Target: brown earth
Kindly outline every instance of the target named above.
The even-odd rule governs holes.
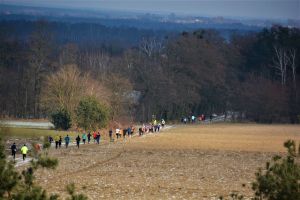
[[[300,126],[290,125],[269,125],[221,124],[215,125],[175,126],[171,129],[162,132],[158,134],[151,134],[141,137],[136,137],[111,143],[104,141],[99,145],[94,144],[82,145],[79,150],[74,147],[58,150],[50,149],[49,154],[59,159],[59,165],[57,169],[52,171],[40,169],[37,173],[37,181],[50,193],[57,193],[65,197],[65,186],[69,183],[75,182],[78,191],[85,194],[91,199],[217,199],[221,195],[226,196],[236,190],[250,198],[251,194],[251,183],[255,178],[254,174],[259,167],[263,167],[266,161],[270,160],[274,154],[284,154],[283,142],[290,138],[300,142]],[[242,184],[247,184],[243,188]]]

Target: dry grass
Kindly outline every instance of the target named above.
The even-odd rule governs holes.
[[[252,193],[250,184],[254,179],[254,174],[258,167],[262,167],[275,153],[283,152],[282,143],[288,139],[300,140],[300,126],[286,125],[276,125],[221,124],[217,125],[195,126],[178,126],[162,133],[133,138],[126,141],[121,140],[114,143],[109,143],[105,141],[100,145],[93,144],[82,146],[79,150],[75,148],[55,150],[51,148],[49,155],[59,158],[59,168],[54,171],[39,170],[37,181],[50,192],[55,192],[65,196],[64,188],[67,183],[73,182],[78,186],[78,191],[86,194],[92,199],[212,199],[216,199],[221,195],[228,195],[233,191],[238,191],[249,197]],[[246,184],[245,189],[240,185]]]
[[[300,125],[268,125],[246,124],[215,124],[213,125],[177,126],[159,137],[152,137],[146,140],[142,140],[136,141],[132,144],[128,145],[128,148],[144,148],[167,149],[190,149],[213,150],[247,151],[254,152],[285,152],[282,143],[289,139],[300,141]]]
[[[0,137],[7,138],[40,138],[46,136],[53,136],[53,137],[57,134],[63,136],[63,137],[67,135],[67,134],[71,136],[71,137],[75,137],[79,134],[77,132],[73,131],[63,131],[49,130],[43,129],[29,128],[25,128],[7,127],[1,127],[0,136]]]

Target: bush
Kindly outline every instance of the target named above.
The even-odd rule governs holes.
[[[284,145],[287,149],[288,153],[286,157],[281,157],[277,155],[273,157],[271,162],[267,162],[265,169],[259,169],[256,174],[256,181],[252,183],[252,188],[254,192],[254,196],[253,200],[300,200],[300,144],[299,145],[297,153],[297,150],[295,141],[289,140],[284,143]],[[229,198],[219,197],[220,200],[226,199],[235,200],[241,200],[245,199],[243,195],[235,193],[231,194]]]
[[[69,112],[65,109],[61,109],[51,114],[51,120],[57,130],[58,129],[66,130],[70,128],[72,124],[71,123],[71,116]]]
[[[271,162],[267,162],[266,165],[265,170],[260,169],[256,174],[256,182],[253,183],[253,189],[255,192],[255,200],[267,199],[270,200],[300,200],[300,165],[298,161],[300,153],[300,147],[299,146],[297,155],[296,149],[296,145],[294,141],[289,140],[283,144],[288,149],[288,155],[283,158],[279,156],[274,156]]]
[[[94,130],[100,128],[102,128],[106,126],[108,122],[109,116],[108,108],[104,105],[100,104],[96,98],[91,96],[90,96],[81,100],[76,110],[77,120],[77,122],[78,126],[86,130]]]

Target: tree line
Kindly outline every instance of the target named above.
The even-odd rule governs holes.
[[[215,30],[198,30],[173,34],[169,37],[158,37],[154,34],[140,37],[137,42],[115,53],[100,45],[93,45],[76,41],[59,41],[59,36],[52,30],[51,23],[44,21],[36,21],[35,26],[25,38],[16,37],[3,33],[0,39],[1,56],[0,63],[0,113],[2,117],[29,118],[43,118],[60,109],[67,109],[71,117],[75,115],[79,102],[86,97],[93,97],[107,108],[111,120],[149,121],[153,116],[170,120],[176,120],[183,116],[204,114],[209,115],[213,113],[222,114],[235,113],[236,120],[247,120],[265,123],[286,122],[299,123],[300,107],[299,93],[300,29],[277,26],[254,33],[232,35],[230,40],[226,40]],[[122,31],[118,37],[122,39]]]

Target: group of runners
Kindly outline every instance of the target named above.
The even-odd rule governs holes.
[[[110,141],[110,142],[114,142],[115,138],[118,140],[119,139],[128,137],[132,137],[135,133],[135,126],[132,125],[122,129],[118,127],[113,131],[113,129],[109,129],[108,133]],[[80,137],[79,133],[75,139],[77,148],[79,149],[81,141],[83,144],[90,144],[92,139],[94,143],[99,144],[100,144],[100,142],[101,136],[100,131],[95,131],[91,132],[83,132],[81,136]],[[165,125],[165,121],[163,118],[161,121],[153,120],[152,123],[146,124],[142,124],[142,125],[138,130],[138,136],[143,136],[144,134],[151,133],[158,133]],[[57,133],[54,137],[50,136],[48,136],[48,141],[50,144],[50,146],[54,143],[56,149],[57,149],[61,148],[63,140],[64,140],[65,148],[68,148],[71,141],[71,137],[67,134],[64,138],[58,134]],[[28,148],[25,143],[21,148],[20,150],[25,161],[26,157],[28,150],[30,150]],[[12,146],[11,145],[11,150],[14,161],[17,151],[17,146],[14,142]],[[40,145],[39,148],[41,148]]]
[[[23,158],[23,162],[25,160],[27,155],[28,149],[28,148],[25,143],[21,148],[20,150]],[[17,150],[17,146],[16,143],[13,143],[12,147],[11,145],[11,153],[14,160],[15,160],[16,155],[18,148]]]
[[[205,121],[206,120],[206,116],[203,114],[197,117],[193,115],[187,117],[183,117],[181,118],[181,122],[185,124],[190,123],[196,123],[198,119],[199,122]],[[211,122],[213,118],[213,115],[210,115],[209,118]]]
[[[131,125],[126,128],[122,128],[124,129],[117,127],[114,131],[111,127],[108,132],[109,138],[112,143],[115,139],[123,138],[130,137],[132,137],[135,133],[135,126]],[[81,142],[84,144],[90,144],[92,139],[94,143],[100,144],[101,135],[100,131],[95,131],[91,132],[83,132],[81,136],[80,137],[79,133],[75,139],[77,148],[79,148]],[[163,118],[161,121],[153,120],[153,122],[148,124],[143,124],[138,130],[139,136],[141,136],[145,134],[150,132],[152,133],[159,132],[161,128],[165,126],[165,121]],[[61,148],[63,140],[64,140],[65,146],[67,149],[71,141],[71,139],[69,135],[68,135],[63,138],[57,134],[53,137],[49,136],[48,139],[49,143],[52,145],[53,141],[55,145],[56,150],[57,149]]]

